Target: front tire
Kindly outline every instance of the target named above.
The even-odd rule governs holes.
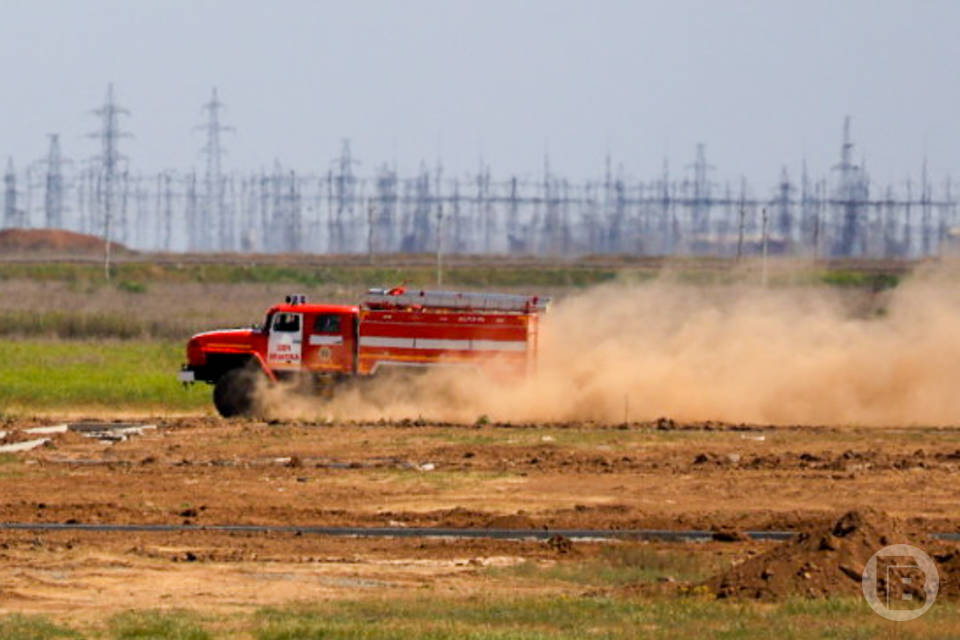
[[[225,372],[215,384],[213,395],[214,403],[220,415],[226,418],[241,416],[247,417],[252,416],[258,411],[257,388],[258,380],[261,376],[259,373],[246,368],[236,368]]]

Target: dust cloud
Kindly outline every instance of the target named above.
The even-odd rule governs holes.
[[[289,394],[270,397],[270,409],[290,417],[347,419],[412,418],[474,422],[481,416],[510,422],[588,420],[611,423],[669,416],[673,419],[763,423],[890,425],[957,423],[960,414],[960,288],[950,278],[929,274],[910,278],[895,289],[878,294],[863,291],[794,286],[767,289],[744,285],[697,286],[661,280],[645,284],[603,286],[560,300],[543,318],[538,372],[523,379],[438,370],[400,380],[379,380],[339,390],[331,401],[292,399]]]

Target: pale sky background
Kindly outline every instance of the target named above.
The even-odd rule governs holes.
[[[496,174],[539,175],[547,149],[555,172],[577,179],[601,175],[608,150],[632,177],[654,179],[666,155],[677,173],[692,161],[695,143],[704,142],[718,181],[745,176],[756,185],[774,184],[784,163],[796,174],[805,155],[813,173],[822,175],[838,157],[843,116],[851,114],[858,159],[864,154],[874,183],[901,182],[909,174],[917,176],[925,152],[934,178],[960,172],[960,1],[826,0],[517,1],[483,0],[304,1],[0,0],[0,52],[4,75],[0,127],[0,154],[12,156],[18,167],[45,155],[47,133],[60,132],[65,156],[81,160],[98,152],[97,142],[84,136],[99,125],[89,111],[103,101],[107,82],[114,82],[119,102],[133,112],[123,126],[135,136],[121,145],[135,171],[202,166],[201,106],[215,84],[228,108],[224,120],[238,131],[225,137],[225,169],[271,168],[275,158],[299,171],[325,171],[344,137],[351,138],[359,172],[369,174],[383,161],[396,161],[405,174],[442,156],[448,175],[471,172],[482,156]]]

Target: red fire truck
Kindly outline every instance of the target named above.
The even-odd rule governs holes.
[[[187,362],[177,376],[182,383],[203,381],[214,385],[213,397],[216,408],[225,417],[256,413],[256,385],[294,379],[300,388],[329,389],[337,382],[358,377],[368,377],[396,367],[482,367],[495,364],[523,373],[535,366],[538,343],[538,319],[549,303],[549,299],[536,296],[440,291],[411,291],[398,287],[391,289],[370,289],[360,305],[311,304],[301,295],[287,296],[285,303],[269,308],[263,326],[246,329],[212,331],[194,335],[187,344]]]

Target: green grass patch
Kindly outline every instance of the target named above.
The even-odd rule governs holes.
[[[26,475],[23,463],[23,459],[18,455],[11,453],[2,453],[0,456],[0,479],[7,479],[20,478]],[[0,635],[0,639],[4,636]]]
[[[148,287],[144,283],[131,280],[122,280],[117,283],[117,289],[127,293],[139,294],[146,293]]]
[[[113,616],[104,623],[76,630],[55,624],[44,617],[14,615],[0,618],[0,639],[90,638],[203,640],[207,638],[251,637],[260,640],[296,640],[329,639],[381,640],[405,638],[439,640],[544,640],[665,638],[711,638],[765,640],[773,636],[787,640],[814,638],[860,639],[929,638],[956,638],[960,629],[960,613],[953,603],[939,602],[923,617],[906,623],[894,623],[878,617],[862,599],[792,600],[771,604],[748,601],[728,601],[694,597],[626,598],[563,596],[491,596],[441,597],[433,596],[374,598],[363,600],[302,602],[245,613],[208,617],[188,611],[132,611]]]
[[[7,640],[42,640],[58,638],[82,638],[83,636],[78,632],[56,624],[41,616],[30,616],[18,614],[0,617],[0,638]]]
[[[124,261],[113,265],[111,273],[116,289],[133,294],[146,293],[151,283],[279,283],[309,287],[336,285],[355,287],[385,286],[405,282],[414,287],[434,286],[437,270],[430,256],[421,256],[419,263],[373,264],[346,261],[335,264],[286,264],[227,261],[220,263],[163,263]],[[744,276],[732,259],[648,260],[642,265],[616,257],[608,257],[607,264],[597,264],[588,259],[573,261],[546,261],[521,264],[507,260],[481,259],[474,263],[450,264],[444,269],[444,281],[448,286],[486,288],[581,288],[614,281],[633,283],[647,281],[663,274],[678,282],[702,285],[727,284],[740,281]],[[863,268],[831,266],[799,266],[787,273],[773,271],[770,284],[788,285],[810,283],[847,287],[891,288],[899,285],[901,266],[884,267],[879,263],[864,261]],[[0,279],[26,278],[31,280],[67,282],[79,290],[92,290],[104,285],[102,266],[90,263],[51,262],[47,263],[0,263]],[[388,263],[392,257],[384,255],[383,260]]]
[[[876,273],[846,270],[829,270],[820,275],[820,281],[825,284],[843,287],[863,287],[878,290],[895,288],[899,283],[900,279],[898,275],[890,273]]]
[[[257,615],[255,637],[259,640],[286,640],[295,638],[364,639],[410,638],[487,640],[492,639],[578,639],[691,638],[766,639],[772,636],[789,639],[818,638],[898,638],[953,637],[959,618],[955,608],[945,604],[940,614],[903,625],[887,622],[872,612],[861,599],[792,602],[770,605],[747,602],[728,602],[697,598],[667,598],[646,600],[576,597],[522,597],[513,599],[476,597],[462,600],[428,599],[307,604],[261,610]]]
[[[492,434],[489,431],[481,432],[475,429],[449,428],[427,433],[423,435],[424,438],[432,440],[440,440],[445,443],[459,445],[483,446],[497,444],[499,445],[506,444],[506,437],[501,433]]]
[[[513,473],[502,471],[449,471],[441,469],[431,471],[424,471],[417,469],[393,469],[365,471],[360,471],[369,475],[371,481],[384,483],[393,486],[401,486],[413,495],[418,489],[439,490],[450,490],[466,486],[475,487],[486,482],[493,482],[509,478],[518,477]]]
[[[207,385],[199,384],[185,388],[176,381],[175,375],[185,358],[183,343],[167,341],[135,341],[113,342],[42,340],[0,341],[0,411],[84,406],[99,407],[163,408],[170,410],[192,410],[210,406],[210,390]]]
[[[150,640],[159,639],[182,640],[207,640],[213,637],[210,632],[203,628],[199,617],[192,612],[180,611],[130,611],[115,616],[108,621],[112,637],[118,640]]]
[[[414,287],[432,286],[435,282],[436,270],[432,264],[410,266],[344,265],[294,265],[225,263],[213,264],[161,264],[125,262],[113,265],[112,276],[120,290],[131,293],[144,293],[151,282],[248,283],[282,283],[312,287],[333,284],[360,287],[386,286],[405,282]],[[449,286],[466,287],[520,287],[524,286],[583,287],[611,281],[618,277],[620,269],[581,265],[559,266],[552,265],[504,266],[493,264],[481,264],[476,266],[450,266],[444,270],[444,280]],[[0,263],[0,279],[26,278],[31,280],[68,282],[80,289],[94,287],[103,282],[102,266],[82,263]]]
[[[698,555],[653,549],[648,546],[639,546],[625,543],[604,547],[598,556],[580,560],[571,559],[549,564],[543,564],[529,560],[511,567],[489,569],[492,576],[519,578],[538,581],[555,581],[600,587],[607,586],[617,586],[642,582],[651,582],[663,577],[671,577],[680,581],[697,581],[707,578],[718,568]]]

